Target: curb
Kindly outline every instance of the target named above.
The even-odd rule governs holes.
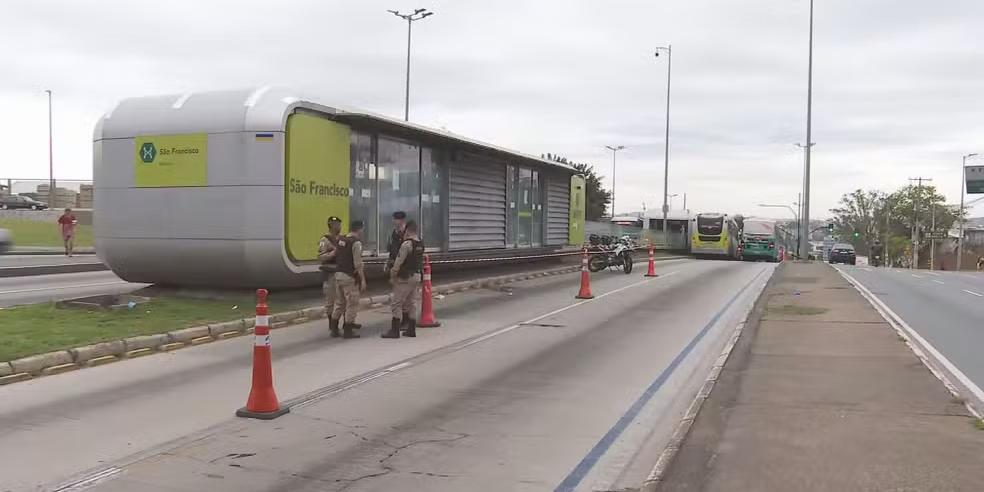
[[[0,278],[38,276],[54,274],[92,272],[110,270],[107,266],[102,263],[78,263],[59,265],[43,265],[0,268]]]
[[[222,340],[252,333],[256,318],[244,318],[175,330],[164,333],[137,336],[35,355],[0,363],[0,386],[81,368],[92,367],[122,360],[199,345],[217,340]],[[447,295],[459,292],[537,278],[581,271],[578,265],[528,273],[521,273],[457,282],[435,286],[432,294]],[[270,315],[271,330],[326,317],[324,307],[317,306]],[[366,309],[390,303],[390,294],[360,298],[359,309]]]

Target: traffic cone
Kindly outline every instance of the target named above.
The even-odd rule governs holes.
[[[658,276],[655,271],[654,248],[651,241],[649,241],[649,245],[648,249],[649,253],[648,272],[645,275],[645,277],[656,277]]]
[[[588,253],[587,248],[584,248],[582,254],[581,281],[579,293],[574,297],[578,299],[592,299],[594,297],[590,289],[590,275],[588,267]]]
[[[270,326],[266,301],[268,293],[266,289],[258,289],[256,310],[253,359],[252,384],[251,390],[245,407],[237,410],[236,415],[242,417],[270,420],[276,418],[289,412],[289,408],[280,406],[273,386],[271,352]]]
[[[421,313],[419,321],[415,326],[427,328],[432,327],[439,327],[440,323],[436,319],[433,311],[432,298],[431,265],[430,264],[429,255],[425,255],[422,280],[421,307]]]

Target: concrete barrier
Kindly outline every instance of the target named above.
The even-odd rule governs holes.
[[[10,365],[15,373],[26,373],[34,375],[41,374],[42,370],[48,367],[65,365],[73,363],[72,355],[67,351],[63,350],[36,355],[10,361]]]
[[[131,337],[123,340],[127,352],[146,348],[155,349],[160,346],[169,341],[167,334],[155,334],[149,335]]]
[[[0,377],[8,376],[13,374],[13,369],[9,362],[2,362],[0,365]]]
[[[204,325],[168,332],[169,341],[174,342],[190,343],[192,340],[204,337],[210,336],[209,325]]]
[[[214,337],[218,337],[226,333],[235,332],[241,332],[245,330],[245,325],[242,319],[226,322],[209,324],[208,326],[210,335]]]
[[[94,359],[110,355],[121,355],[127,350],[123,340],[116,340],[118,341],[105,342],[69,349],[69,352],[76,363],[82,364]]]

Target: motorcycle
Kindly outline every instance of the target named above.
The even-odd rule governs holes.
[[[882,266],[881,255],[880,253],[873,253],[871,257],[869,262],[871,267],[878,267]]]
[[[594,234],[589,236],[589,241],[592,247],[592,253],[589,259],[588,267],[591,272],[597,272],[607,268],[622,269],[625,274],[631,273],[633,266],[631,238],[625,238],[617,239],[607,236],[598,236]]]

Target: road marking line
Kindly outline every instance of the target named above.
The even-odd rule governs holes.
[[[964,289],[963,288],[963,292],[979,297],[984,297],[984,294],[979,293],[972,291]]]
[[[123,470],[117,467],[111,467],[82,478],[54,489],[54,492],[70,492],[79,491],[116,476],[120,474]]]
[[[0,295],[7,294],[37,292],[51,290],[60,290],[91,287],[111,285],[122,285],[130,283],[122,280],[120,281],[106,282],[98,283],[62,286],[39,288],[15,290],[0,291]]]
[[[913,277],[918,278],[923,278],[925,277],[915,274],[909,274]]]
[[[944,282],[939,280],[934,279],[933,282],[943,285],[944,285]]]
[[[920,359],[953,394],[959,393],[944,373],[933,367],[927,357],[926,353],[954,377],[975,397],[978,402],[984,402],[984,391],[971,380],[908,324],[879,298],[858,281],[845,272],[840,272],[882,315],[896,330],[908,337],[908,344]],[[973,407],[969,405],[966,407],[979,419],[982,415]],[[912,343],[913,339],[916,343]]]
[[[554,490],[554,492],[573,492],[594,466],[607,452],[610,448],[664,384],[674,373],[676,369],[710,330],[730,308],[755,282],[768,268],[763,268],[750,280],[718,311],[714,315],[650,384],[639,397],[625,412]]]
[[[940,274],[935,272],[928,271],[924,274],[936,276],[940,276]]]

